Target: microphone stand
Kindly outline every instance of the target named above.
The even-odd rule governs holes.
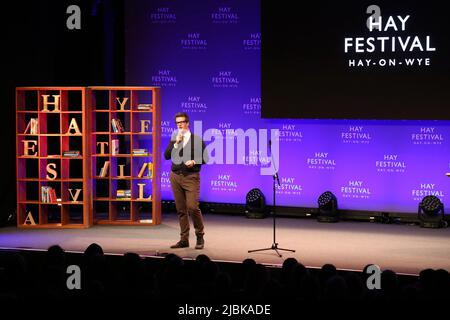
[[[279,250],[284,251],[295,252],[295,250],[290,249],[280,248],[278,247],[278,243],[276,241],[276,181],[280,187],[278,172],[276,168],[273,156],[272,148],[271,147],[271,140],[269,140],[269,145],[270,147],[272,164],[274,169],[273,178],[273,214],[272,212],[273,220],[273,242],[271,246],[272,247],[252,250],[249,250],[248,253],[270,250],[275,250],[275,251],[279,257],[283,257],[282,256],[279,252]]]

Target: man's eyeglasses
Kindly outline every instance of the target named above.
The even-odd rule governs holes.
[[[184,121],[180,121],[176,122],[177,126],[179,124],[187,123],[187,122],[185,119]]]

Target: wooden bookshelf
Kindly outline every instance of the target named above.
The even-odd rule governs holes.
[[[88,88],[88,96],[91,115],[91,138],[92,188],[93,219],[95,224],[126,225],[157,225],[161,223],[160,166],[161,115],[160,98],[160,87],[116,87],[94,86]],[[102,171],[104,164],[108,162],[108,171]],[[114,140],[118,142],[118,148],[114,148]],[[138,106],[150,108],[141,110]],[[121,126],[123,131],[115,132]],[[147,170],[150,163],[151,171]],[[119,118],[120,124],[116,123]]]
[[[17,87],[16,92],[16,160],[17,194],[17,226],[21,228],[85,228],[92,225],[91,192],[89,145],[90,141],[89,134],[90,125],[86,107],[87,97],[87,90],[83,87]],[[79,155],[64,156],[64,151],[79,150]],[[45,188],[52,188],[52,192]]]

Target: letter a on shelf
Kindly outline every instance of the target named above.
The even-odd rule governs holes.
[[[36,224],[32,215],[31,211],[29,211],[23,224],[26,225],[36,225]]]
[[[79,129],[75,118],[72,118],[67,131],[66,134],[76,134],[81,135],[81,133]],[[72,133],[71,130],[75,130],[75,133]]]

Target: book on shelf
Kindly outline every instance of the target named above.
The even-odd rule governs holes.
[[[129,189],[118,189],[116,192],[116,198],[119,199],[131,199],[131,190]]]
[[[142,148],[143,149],[137,148],[139,149],[133,149],[132,152],[133,155],[149,155],[148,151],[146,150],[148,149]]]
[[[138,178],[142,178],[144,175],[145,169],[148,168],[147,175],[147,177],[153,178],[153,166],[152,162],[147,162],[143,164],[137,176]]]
[[[108,159],[107,161],[105,161],[103,166],[101,170],[100,171],[99,177],[105,177],[107,176],[110,162]]]
[[[119,153],[119,140],[117,139],[112,139],[111,142],[112,142],[112,146],[111,150],[112,155],[118,155]]]
[[[144,176],[143,175],[148,164],[149,163],[144,163],[139,172],[137,176],[138,177],[140,178]]]
[[[152,110],[152,104],[150,104],[140,103],[142,104],[138,104],[137,109],[140,110],[146,110],[144,111]]]
[[[111,124],[113,132],[117,132],[117,130],[118,130],[116,126],[116,122],[115,119],[112,119],[111,122]]]
[[[151,162],[148,163],[148,168],[147,177],[149,177],[153,179],[153,163]]]
[[[67,151],[63,151],[63,156],[68,157],[76,157],[80,156],[80,151],[78,150],[65,150]]]
[[[49,187],[43,186],[41,188],[41,202],[45,203],[47,202],[48,188]]]
[[[118,132],[118,129],[116,124],[116,120],[114,119],[112,119],[111,122],[111,124],[113,132]]]
[[[38,119],[36,118],[31,118],[28,123],[27,126],[24,131],[24,134],[27,134],[29,132],[31,134],[38,134]]]
[[[57,198],[55,189],[51,188],[50,188],[49,192],[50,198],[50,203],[57,203]]]
[[[120,119],[112,119],[111,122],[112,128],[114,133],[120,133],[124,132],[124,128],[122,124]]]
[[[58,201],[56,194],[56,190],[51,187],[47,186],[42,186],[41,189],[41,201],[44,203],[57,203]]]
[[[117,121],[120,132],[124,132],[125,130],[123,125],[122,124],[120,119],[117,119]]]

